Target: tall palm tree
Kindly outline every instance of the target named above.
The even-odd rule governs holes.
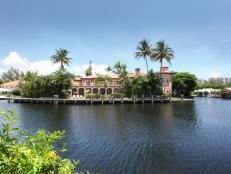
[[[148,74],[148,63],[147,58],[151,56],[151,45],[149,41],[145,39],[141,40],[143,41],[140,41],[137,47],[137,52],[135,52],[135,58],[137,59],[144,58],[146,62],[147,72]]]
[[[67,56],[69,52],[65,49],[59,48],[61,49],[56,50],[56,54],[55,54],[51,56],[51,61],[52,59],[53,64],[58,63],[60,62],[61,66],[61,69],[64,70],[64,65],[70,66],[69,65],[72,58],[67,57]]]
[[[128,89],[126,88],[130,86],[131,79],[129,77],[127,72],[124,73],[121,73],[119,76],[120,80],[118,81],[120,86],[119,87],[121,91],[121,88],[124,92]]]
[[[174,57],[174,51],[167,45],[169,44],[166,44],[164,40],[162,40],[156,43],[156,47],[151,50],[152,51],[151,56],[151,60],[155,61],[159,61],[161,65],[160,66],[160,72],[161,70],[163,65],[163,61],[165,60],[169,63],[171,64],[171,61]],[[160,73],[160,78],[161,76],[161,71]]]

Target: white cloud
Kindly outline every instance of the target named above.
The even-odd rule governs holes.
[[[6,66],[11,67],[11,66],[15,68],[21,69],[27,67],[28,63],[29,63],[26,59],[21,57],[17,52],[13,51],[9,53],[9,55],[2,60],[1,63],[2,64]]]
[[[13,67],[25,72],[26,71],[38,71],[38,73],[43,75],[51,73],[58,69],[59,65],[57,64],[54,65],[50,60],[32,61],[27,60],[27,59],[22,57],[21,55],[14,51],[11,51],[8,56],[3,59],[0,63],[0,73],[1,73],[6,69],[10,69],[8,68]]]
[[[11,67],[13,67],[20,70],[24,72],[29,71],[38,71],[39,74],[43,75],[51,73],[55,71],[59,68],[60,65],[57,63],[58,64],[54,64],[48,59],[36,61],[31,61],[26,58],[22,57],[20,54],[15,51],[11,51],[13,52],[10,52],[8,56],[7,56],[1,60],[0,61],[0,74],[5,71],[9,69]],[[107,73],[105,69],[109,66],[108,65],[102,64],[94,64],[93,62],[92,67],[93,74],[99,73],[100,74],[105,74]],[[89,64],[86,64],[82,65],[74,66],[70,68],[67,68],[71,70],[75,73],[79,75],[84,75],[85,70],[88,68]]]
[[[107,74],[107,71],[105,70],[108,66],[109,65],[102,64],[98,64],[98,65],[93,63],[92,66],[92,73],[95,74]],[[73,67],[74,72],[79,75],[83,75],[85,71],[89,66],[89,64],[85,64],[83,65],[78,65]]]
[[[30,62],[27,67],[24,68],[23,71],[29,71],[27,70],[34,71],[38,71],[39,74],[47,74],[51,73],[55,71],[59,68],[59,65],[57,64],[54,65],[50,60],[44,60],[42,61]]]

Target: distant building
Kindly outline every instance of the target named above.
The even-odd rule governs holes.
[[[72,94],[75,95],[84,96],[86,93],[99,94],[103,95],[106,94],[108,95],[118,93],[121,87],[119,83],[120,78],[118,74],[108,74],[108,75],[111,79],[111,81],[107,83],[106,92],[103,85],[96,85],[96,81],[97,75],[85,76],[81,77],[77,77],[73,80],[72,85]],[[169,72],[169,68],[167,67],[162,67],[161,72],[161,79],[163,87],[164,92],[166,92],[172,94],[172,84],[171,80],[173,72]],[[130,73],[128,74],[129,78],[132,78],[145,75],[144,73],[141,73],[139,68],[138,68],[132,73]]]
[[[231,98],[231,88],[224,88],[222,92],[222,97],[225,98]]]
[[[3,94],[3,96],[6,95],[7,95],[11,93],[11,90],[6,89],[4,88],[0,88],[0,95],[1,99]]]
[[[222,83],[226,84],[231,82],[231,78],[229,77],[220,77],[216,78],[209,78],[209,81],[212,82],[218,83]]]

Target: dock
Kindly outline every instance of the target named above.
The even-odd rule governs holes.
[[[118,98],[94,99],[65,99],[45,98],[20,98],[6,97],[8,98],[3,98],[9,102],[7,103],[21,103],[40,104],[53,104],[74,105],[93,104],[127,104],[152,103],[163,103],[186,102],[192,102],[196,99],[185,99],[187,98],[182,99],[178,98],[170,99],[163,99],[157,98],[159,99],[153,98]]]

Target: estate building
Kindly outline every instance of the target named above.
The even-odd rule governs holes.
[[[97,85],[96,82],[97,75],[93,75],[87,76],[77,77],[73,80],[72,95],[81,96],[85,96],[86,93],[96,94],[100,94],[102,95],[106,94],[108,95],[118,93],[121,87],[119,83],[120,78],[118,74],[114,74],[112,73],[110,74],[106,74],[112,79],[107,84],[106,91],[104,85]],[[163,87],[163,91],[167,93],[172,94],[172,84],[171,80],[172,76],[173,73],[168,70],[170,69],[166,66],[165,66],[161,68],[160,75]],[[132,78],[145,75],[144,73],[141,73],[139,68],[138,68],[132,73],[130,73],[128,74],[129,78]]]

